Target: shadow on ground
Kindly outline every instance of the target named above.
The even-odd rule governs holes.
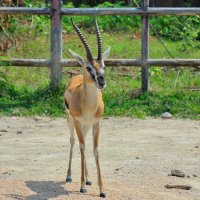
[[[51,181],[29,181],[25,182],[26,185],[32,192],[36,193],[29,196],[25,196],[14,194],[5,195],[6,197],[10,197],[14,199],[29,200],[47,200],[49,199],[58,197],[62,195],[69,195],[68,191],[62,186],[60,185],[63,183],[58,183]]]
[[[27,181],[26,184],[26,186],[32,190],[32,191],[36,193],[36,194],[29,196],[26,197],[25,200],[34,200],[39,199],[43,200],[57,197],[61,195],[68,195],[68,193],[63,186],[62,186],[58,183],[51,181]]]
[[[14,199],[27,200],[49,200],[49,199],[58,197],[63,195],[65,196],[69,196],[70,194],[83,195],[82,193],[81,193],[78,191],[67,191],[62,185],[66,184],[65,182],[61,182],[45,181],[26,181],[25,183],[28,188],[33,192],[36,193],[28,196],[26,196],[15,194],[3,195]],[[85,194],[84,195],[92,196],[96,196],[98,195]]]

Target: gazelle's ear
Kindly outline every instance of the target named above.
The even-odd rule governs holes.
[[[68,50],[68,51],[73,58],[76,59],[79,63],[80,64],[83,66],[84,62],[84,59],[80,56],[74,52],[69,49]]]
[[[104,62],[107,58],[109,54],[111,47],[110,47],[103,53],[102,58]]]

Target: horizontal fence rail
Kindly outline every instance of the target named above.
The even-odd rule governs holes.
[[[0,7],[0,15],[1,13],[4,14],[19,15],[49,15],[50,13],[50,8],[35,8],[19,7]]]
[[[49,67],[51,72],[51,84],[54,85],[61,83],[62,73],[62,68],[67,67],[80,66],[75,60],[69,59],[62,59],[62,19],[61,19],[63,15],[70,16],[92,16],[97,15],[101,16],[106,15],[130,15],[128,16],[140,15],[141,17],[142,30],[141,55],[141,59],[109,59],[105,61],[106,66],[118,67],[119,66],[130,66],[141,67],[141,71],[142,77],[141,86],[142,92],[148,91],[148,67],[155,66],[164,66],[168,67],[183,66],[192,67],[200,66],[200,59],[149,59],[149,49],[148,47],[149,43],[148,39],[149,35],[149,25],[148,16],[175,15],[183,15],[187,16],[194,15],[200,15],[200,8],[169,8],[149,7],[149,0],[142,0],[142,8],[132,8],[61,8],[61,0],[51,0],[50,8],[36,8],[16,7],[0,7],[0,14],[21,15],[45,15],[50,16],[51,24],[51,59],[20,59],[16,58],[10,59],[0,59],[0,66],[37,67]]]
[[[195,67],[200,66],[200,59],[148,59],[145,63],[144,61],[143,63],[141,59],[108,59],[105,61],[105,65],[109,67],[128,66],[132,66],[139,67],[142,65],[147,65],[152,67],[157,66],[161,66],[172,67],[177,66],[184,67],[186,66],[191,67]],[[51,60],[45,59],[1,59],[0,62],[0,66],[18,66],[25,67],[23,66],[32,67],[50,67],[51,65]],[[79,67],[80,65],[76,60],[72,59],[61,59],[60,63],[62,67]]]
[[[140,8],[67,8],[61,9],[61,14],[63,15],[67,15],[71,16],[76,15],[90,15],[140,15],[200,15],[200,8],[162,8],[157,7],[155,8],[147,8],[147,10],[144,10]],[[50,8],[35,8],[15,7],[0,7],[0,15],[1,13],[10,14],[15,14],[19,15],[23,14],[28,15],[49,15],[50,13]]]

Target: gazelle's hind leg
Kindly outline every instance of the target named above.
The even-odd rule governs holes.
[[[66,182],[70,182],[72,181],[71,172],[72,157],[73,155],[73,149],[75,141],[74,134],[75,133],[74,130],[74,123],[73,119],[68,110],[66,112],[68,125],[70,130],[70,142],[71,146],[70,149],[69,164],[67,172]]]

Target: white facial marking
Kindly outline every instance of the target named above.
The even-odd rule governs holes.
[[[100,75],[101,74],[104,74],[104,70],[102,66],[99,70]]]

